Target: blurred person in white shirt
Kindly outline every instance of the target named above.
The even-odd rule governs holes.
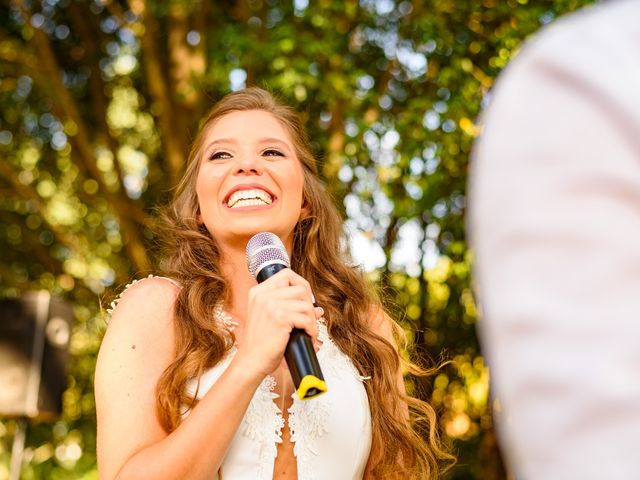
[[[501,408],[497,415],[500,444],[517,479],[640,479],[640,456],[637,445],[640,438],[640,0],[623,0],[607,2],[571,15],[546,28],[523,48],[498,81],[483,119],[483,132],[474,150],[469,187],[469,233],[476,256],[475,278],[482,315],[478,329],[492,376],[493,394]]]

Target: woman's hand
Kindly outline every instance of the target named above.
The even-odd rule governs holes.
[[[249,292],[247,316],[245,321],[242,341],[238,348],[237,359],[245,363],[245,368],[255,371],[257,375],[265,376],[275,370],[282,360],[291,331],[295,328],[304,329],[316,343],[318,331],[316,322],[323,314],[322,308],[313,306],[313,297],[309,283],[303,278],[287,268],[259,284],[251,288]]]

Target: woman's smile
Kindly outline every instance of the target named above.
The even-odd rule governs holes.
[[[270,191],[261,185],[251,184],[247,185],[238,185],[232,189],[227,195],[224,202],[227,207],[231,209],[240,209],[245,210],[249,207],[260,207],[265,208],[271,206],[277,199]]]

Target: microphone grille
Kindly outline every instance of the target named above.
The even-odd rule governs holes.
[[[262,232],[253,236],[246,245],[246,257],[249,270],[252,276],[256,278],[258,274],[265,266],[273,264],[282,264],[290,269],[290,261],[284,245],[278,236],[270,232]]]

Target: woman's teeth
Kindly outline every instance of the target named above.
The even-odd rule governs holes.
[[[227,203],[230,208],[236,208],[250,206],[266,205],[271,204],[273,200],[269,194],[262,190],[256,189],[244,190],[234,192],[230,197]]]
[[[255,199],[247,199],[245,200],[240,200],[235,203],[231,208],[236,208],[250,206],[264,205],[268,203],[261,200]]]

